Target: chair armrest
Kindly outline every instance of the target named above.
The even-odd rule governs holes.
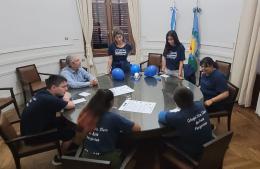
[[[191,158],[191,157],[181,150],[175,147],[175,146],[168,142],[164,141],[163,140],[164,145],[169,149],[180,155],[182,157],[194,166],[198,166],[198,162],[197,162]]]
[[[148,62],[148,60],[141,62],[140,65],[144,65],[143,64]]]
[[[58,131],[57,129],[53,129],[51,130],[50,130],[43,132],[32,135],[21,136],[14,139],[10,140],[5,143],[10,144],[20,141],[24,141],[37,138],[39,137],[46,136],[50,134],[56,133]]]
[[[148,62],[148,60],[141,62],[140,64],[140,68],[142,71],[142,65]]]
[[[15,98],[15,94],[14,96],[13,88],[11,87],[7,87],[3,88],[0,88],[0,90],[9,90],[11,94],[11,96],[14,100]]]
[[[14,88],[10,87],[6,87],[4,88],[0,88],[0,90],[12,90]]]
[[[58,74],[45,73],[43,73],[39,72],[38,74],[42,75],[46,75],[50,76],[52,75],[56,75]]]
[[[20,119],[15,120],[10,122],[12,124],[18,123],[22,120]]]

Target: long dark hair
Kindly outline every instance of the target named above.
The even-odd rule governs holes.
[[[171,49],[173,47],[169,44],[168,40],[168,37],[171,36],[174,40],[174,42],[176,46],[180,46],[182,44],[180,42],[177,34],[176,31],[172,30],[171,30],[167,32],[166,37],[166,41],[164,51],[164,53],[168,53]]]
[[[81,111],[85,112],[89,112],[94,113],[95,116],[100,116],[104,113],[108,111],[112,107],[114,96],[112,92],[108,89],[99,89],[89,102],[86,107]]]
[[[82,132],[87,133],[94,130],[96,127],[98,120],[104,113],[109,111],[113,104],[114,95],[113,94],[110,90],[106,89],[99,89],[89,102],[86,107],[84,107],[79,116],[77,120],[78,126],[78,130]]]
[[[214,60],[210,57],[207,57],[203,58],[200,62],[200,66],[209,67],[209,66],[213,66],[214,68],[218,69],[218,66],[216,62],[214,62]]]

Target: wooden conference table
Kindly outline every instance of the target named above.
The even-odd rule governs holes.
[[[198,101],[203,99],[203,96],[199,88],[193,84],[185,80],[180,80],[176,77],[164,77],[160,76],[152,77],[146,77],[142,75],[139,80],[135,80],[134,78],[129,75],[122,81],[116,81],[112,79],[111,75],[105,75],[97,77],[99,84],[97,87],[92,87],[77,89],[70,90],[73,99],[78,99],[83,97],[78,95],[79,93],[84,92],[90,93],[92,94],[84,98],[88,101],[80,103],[76,105],[75,109],[68,111],[64,112],[64,117],[75,124],[79,114],[81,110],[87,103],[96,92],[99,88],[104,89],[108,89],[119,86],[126,85],[133,89],[134,92],[122,95],[115,96],[114,102],[114,106],[112,111],[120,114],[128,119],[133,121],[141,126],[141,134],[147,134],[150,132],[157,132],[163,128],[158,122],[158,113],[161,111],[167,111],[176,108],[176,104],[173,100],[173,93],[176,87],[180,86],[184,86],[188,88],[193,92],[194,96],[194,100]],[[155,102],[156,104],[154,109],[152,113],[150,114],[132,112],[118,111],[119,108],[126,99],[138,100],[140,101]]]

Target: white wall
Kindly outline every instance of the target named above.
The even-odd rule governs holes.
[[[18,102],[21,103],[22,99],[20,85],[16,77],[15,68],[21,66],[35,63],[40,72],[57,73],[59,72],[58,62],[60,58],[65,58],[66,55],[76,53],[83,54],[83,47],[81,29],[76,4],[74,0],[28,0],[26,1],[12,0],[0,1],[0,18],[1,22],[0,31],[0,79],[1,83],[0,87],[14,87]],[[5,93],[0,93],[0,96],[7,94]]]
[[[232,62],[234,54],[236,40],[239,24],[240,16],[243,0],[199,0],[199,6],[202,10],[199,20],[201,37],[201,57],[207,56],[211,56],[216,59]],[[144,57],[149,52],[158,52],[162,54],[165,43],[165,36],[170,27],[170,23],[171,13],[170,8],[173,2],[172,0],[158,0],[154,1],[148,0],[140,0],[141,8],[141,41]],[[177,26],[176,30],[180,40],[186,46],[186,52],[188,52],[191,35],[193,20],[193,14],[192,9],[196,4],[196,0],[175,0],[176,6],[178,10],[177,15]]]
[[[21,103],[21,92],[15,71],[16,67],[35,63],[41,72],[58,73],[58,60],[69,54],[78,53],[83,54],[82,36],[80,26],[75,0],[28,0],[26,1],[12,0],[0,1],[0,18],[1,22],[0,31],[0,79],[1,83],[0,87],[13,86],[19,103]],[[200,0],[199,6],[203,9],[200,17],[201,47],[201,52],[202,56],[212,56],[216,59],[226,60],[232,62],[239,23],[241,9],[243,0]],[[162,53],[165,42],[165,34],[170,28],[170,7],[173,0],[140,0],[141,26],[141,43],[142,57],[146,56],[148,52],[157,52]],[[180,39],[188,50],[188,43],[190,39],[193,19],[192,9],[195,5],[196,0],[176,0],[176,5],[178,9],[177,20],[177,31]],[[106,73],[107,57],[101,57],[93,59],[99,74]],[[6,93],[0,93],[0,97]]]

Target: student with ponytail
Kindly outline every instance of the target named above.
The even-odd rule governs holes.
[[[121,151],[116,148],[116,144],[119,138],[119,134],[125,134],[133,132],[137,132],[140,131],[140,126],[116,113],[110,111],[113,105],[114,101],[114,96],[112,92],[108,89],[99,89],[89,102],[87,106],[83,109],[78,119],[78,124],[81,129],[83,133],[88,133],[85,139],[84,144],[84,151],[83,149],[82,157],[98,159],[112,161],[112,168],[115,169],[119,168],[121,164]]]

